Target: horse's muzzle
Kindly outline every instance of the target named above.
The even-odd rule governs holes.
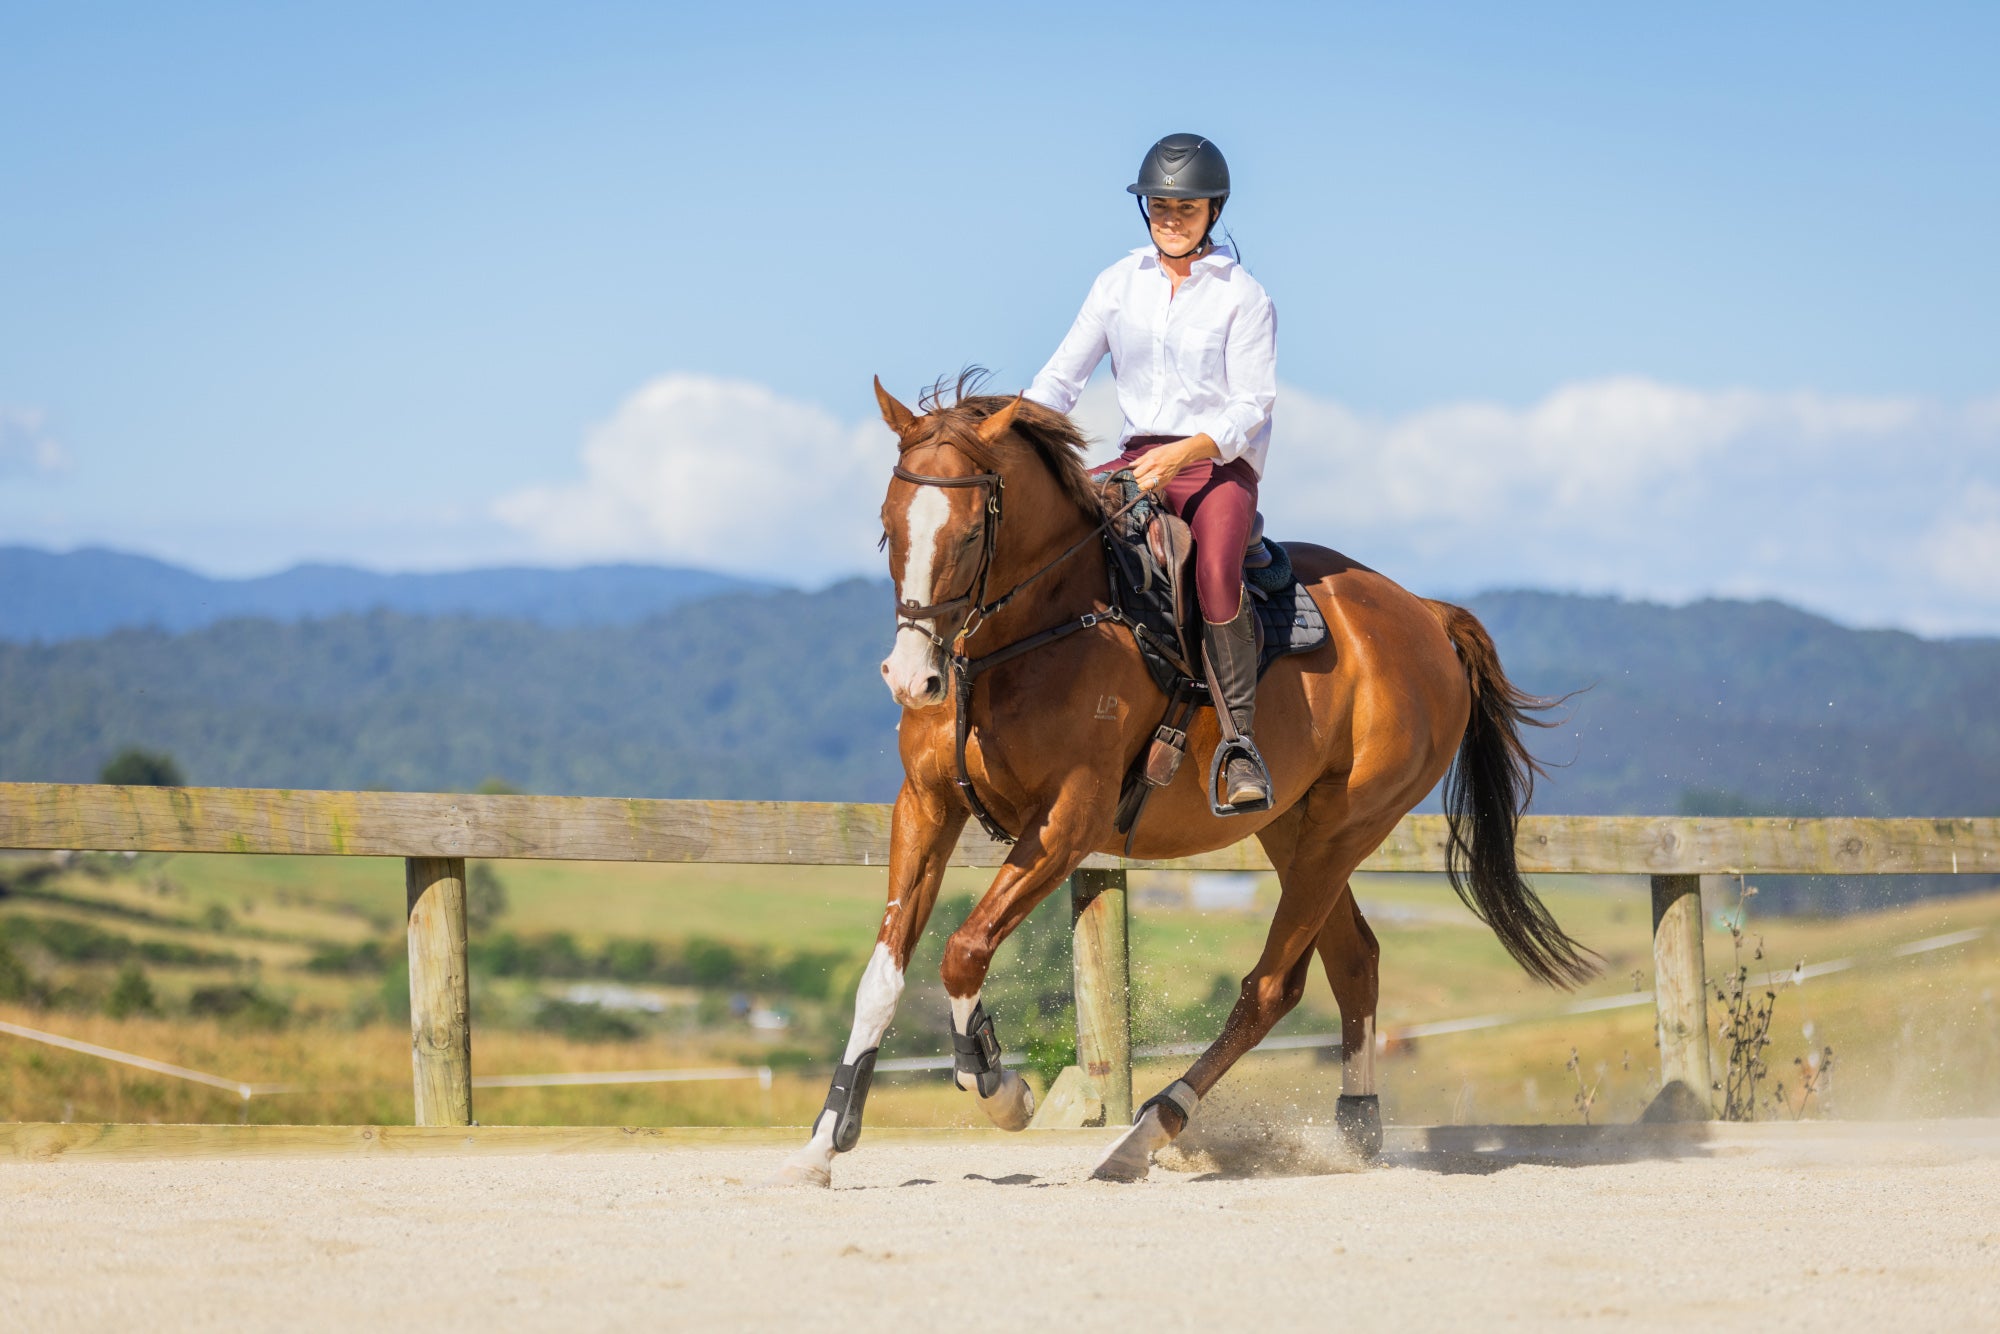
[[[922,709],[942,705],[947,697],[948,680],[944,662],[934,646],[914,632],[906,631],[898,635],[894,650],[880,665],[884,680],[895,700],[905,709]]]

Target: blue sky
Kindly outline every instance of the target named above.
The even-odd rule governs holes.
[[[1286,535],[1330,541],[1431,593],[1518,582],[1665,597],[1775,593],[1857,623],[2000,633],[2000,510],[2000,102],[1990,86],[2000,9],[1798,5],[1617,11],[1585,6],[879,6],[0,6],[0,542],[115,545],[233,574],[328,558],[387,568],[698,557],[731,532],[805,583],[873,566],[870,374],[905,392],[974,360],[1019,387],[1061,335],[1093,273],[1141,238],[1124,182],[1153,137],[1193,128],[1226,148],[1238,183],[1228,221],[1281,312],[1281,405],[1265,505]]]

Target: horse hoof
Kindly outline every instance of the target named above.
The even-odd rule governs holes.
[[[830,1189],[831,1183],[830,1166],[816,1161],[802,1161],[795,1159],[788,1161],[766,1179],[766,1186],[785,1188],[811,1188]]]
[[[1107,1150],[1094,1169],[1092,1179],[1127,1183],[1142,1181],[1148,1176],[1153,1154],[1172,1140],[1161,1124],[1157,1109],[1148,1107],[1136,1125]]]
[[[1150,1171],[1150,1163],[1144,1158],[1136,1158],[1130,1155],[1120,1155],[1115,1152],[1095,1167],[1091,1175],[1093,1180],[1122,1183],[1136,1183],[1146,1179]]]
[[[1090,1171],[1090,1180],[1097,1182],[1141,1182],[1152,1169],[1152,1151],[1134,1134],[1129,1134],[1114,1144]]]
[[[1372,1160],[1380,1154],[1383,1138],[1378,1096],[1374,1095],[1341,1095],[1337,1102],[1336,1125],[1347,1147],[1362,1160]]]
[[[989,1098],[980,1098],[980,1104],[995,1126],[1005,1131],[1014,1132],[1024,1130],[1032,1119],[1035,1109],[1035,1099],[1032,1089],[1020,1075],[1010,1070],[1004,1072],[1001,1087]]]

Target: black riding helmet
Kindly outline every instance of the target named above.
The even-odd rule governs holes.
[[[1146,198],[1216,199],[1209,226],[1196,250],[1206,245],[1230,193],[1230,174],[1223,153],[1212,143],[1200,135],[1181,133],[1163,137],[1147,152],[1140,166],[1137,181],[1127,187],[1129,193],[1135,195],[1143,217],[1148,217]]]

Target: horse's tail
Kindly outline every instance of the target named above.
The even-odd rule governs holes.
[[[1601,959],[1564,932],[1519,872],[1516,856],[1516,822],[1531,798],[1536,775],[1547,775],[1522,741],[1521,725],[1553,726],[1551,721],[1535,716],[1562,703],[1563,699],[1543,699],[1520,690],[1507,679],[1490,635],[1474,614],[1460,606],[1427,599],[1463,661],[1473,698],[1469,723],[1445,783],[1443,801],[1448,826],[1447,871],[1455,892],[1496,935],[1507,951],[1529,974],[1550,985],[1573,987],[1597,974]]]

